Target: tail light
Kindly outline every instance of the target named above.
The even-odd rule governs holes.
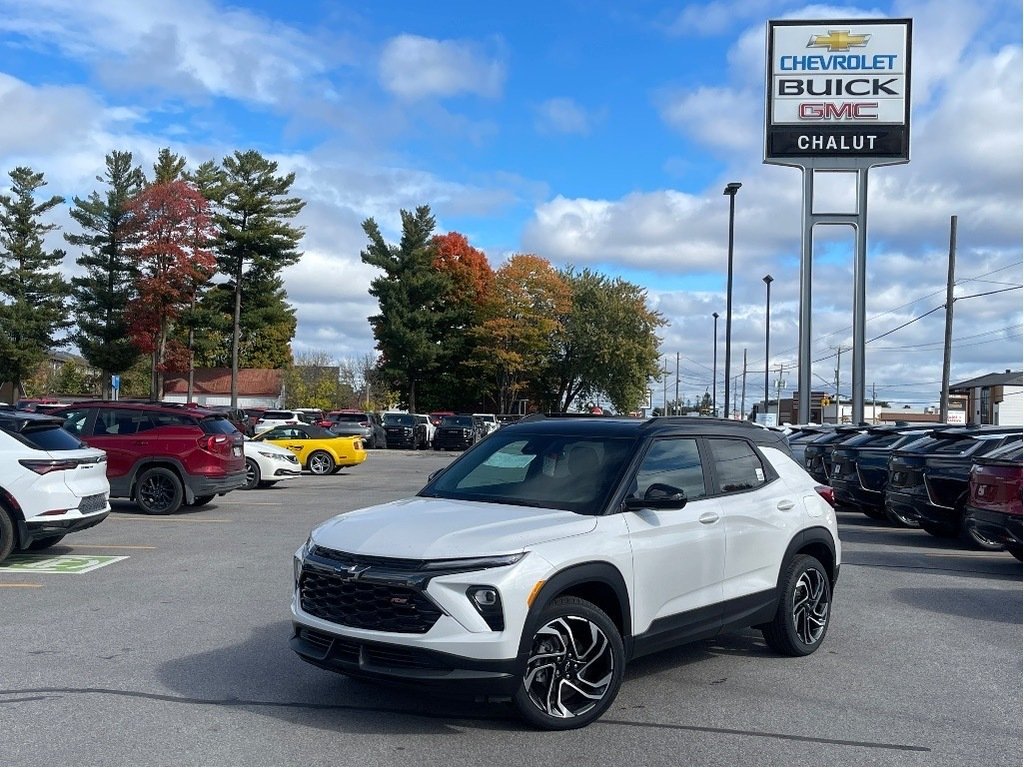
[[[18,462],[25,467],[40,475],[45,475],[51,472],[58,471],[64,471],[74,469],[80,464],[77,459],[52,460],[46,459],[23,459]]]
[[[205,435],[198,440],[200,447],[208,451],[214,452],[219,447],[224,447],[230,443],[230,439],[227,435],[221,434]]]
[[[821,498],[823,498],[831,507],[835,508],[835,500],[833,487],[828,486],[819,485],[815,486],[815,490]]]

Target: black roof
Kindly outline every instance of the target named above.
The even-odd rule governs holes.
[[[753,422],[706,417],[678,416],[653,417],[646,420],[634,417],[581,414],[532,414],[517,422],[503,427],[502,431],[527,432],[537,434],[560,434],[576,436],[637,437],[652,435],[719,436],[743,437],[759,444],[779,447],[788,454],[789,450],[785,435],[781,432],[766,428]]]
[[[50,424],[60,426],[64,424],[64,419],[48,414],[19,410],[9,406],[0,406],[0,428],[13,432],[22,432],[26,426],[33,425]]]

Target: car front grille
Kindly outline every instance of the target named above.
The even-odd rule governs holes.
[[[107,498],[105,494],[100,493],[83,497],[78,507],[81,514],[91,514],[102,510],[107,507]]]
[[[302,609],[307,613],[327,621],[350,627],[388,632],[424,634],[430,630],[442,614],[439,608],[420,591],[412,588],[351,576],[345,571],[333,573],[319,567],[307,567],[302,570],[299,588]]]
[[[440,662],[433,654],[419,649],[375,643],[362,642],[351,638],[336,637],[304,627],[298,631],[299,637],[323,652],[324,656],[348,664],[359,665],[361,660],[367,666],[381,668],[427,669],[446,672],[450,667]]]

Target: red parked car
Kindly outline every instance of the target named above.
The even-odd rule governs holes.
[[[966,524],[980,536],[995,542],[1001,542],[1015,558],[1022,560],[1022,493],[1024,489],[1022,462],[1022,442],[1017,442],[976,460],[971,470],[969,485],[969,499],[966,506]]]
[[[152,514],[173,514],[183,505],[200,506],[242,485],[246,474],[242,435],[222,413],[182,404],[118,401],[89,401],[76,403],[52,414],[64,418],[64,428],[92,447],[106,451],[110,496],[133,499],[143,511]]]

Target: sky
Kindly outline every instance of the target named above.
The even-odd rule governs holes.
[[[25,164],[45,174],[48,192],[68,199],[50,219],[65,231],[78,232],[68,212],[72,198],[97,190],[106,153],[128,149],[148,171],[162,146],[188,158],[190,167],[251,148],[278,162],[281,173],[295,173],[293,192],[308,203],[296,222],[304,228],[303,258],[282,273],[298,322],[293,351],[354,360],[375,350],[368,317],[379,311],[367,288],[376,273],[359,259],[368,242],[361,223],[372,217],[392,243],[400,237],[400,211],[429,204],[439,233],[461,231],[497,268],[515,253],[536,253],[559,267],[589,268],[639,284],[668,323],[661,331],[666,379],[650,383],[655,406],[664,396],[697,399],[717,381],[719,402],[723,396],[729,181],[743,184],[736,197],[731,368],[738,397],[747,353],[746,407],[764,394],[766,274],[772,275],[769,364],[773,391],[781,365],[784,397],[797,385],[801,171],[763,163],[766,24],[778,20],[913,18],[911,162],[871,170],[868,191],[866,396],[917,409],[938,403],[942,374],[944,315],[945,296],[951,217],[958,217],[951,382],[1022,366],[1022,237],[1022,24],[1020,3],[997,0],[809,4],[779,0],[722,0],[692,3],[551,0],[541,3],[280,2],[0,0],[0,189],[12,168]],[[834,393],[838,356],[840,394],[850,396],[854,242],[849,227],[820,227],[815,230],[812,317],[812,386]],[[849,174],[818,175],[815,210],[849,210],[855,197]],[[77,252],[54,234],[54,247],[66,247],[65,273],[78,274]],[[714,313],[720,314],[716,364]]]

